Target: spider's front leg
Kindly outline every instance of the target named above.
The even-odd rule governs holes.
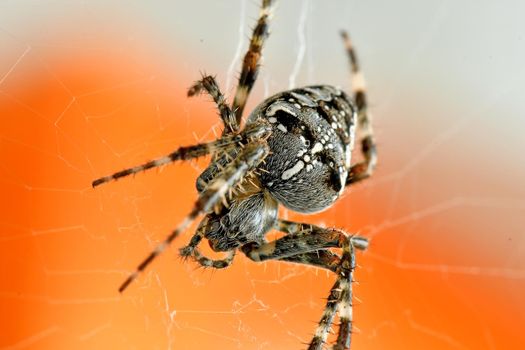
[[[251,142],[244,146],[241,153],[221,171],[218,175],[200,194],[191,211],[180,225],[157,246],[138,266],[136,270],[123,282],[119,289],[120,292],[124,291],[132,281],[136,279],[141,272],[159,255],[170,245],[172,241],[192,223],[199,215],[210,212],[221,203],[229,190],[240,184],[247,174],[251,171],[257,168],[260,163],[265,159],[269,152],[269,147],[264,139],[259,139]]]
[[[353,271],[355,267],[355,257],[354,248],[361,249],[366,249],[368,245],[368,239],[358,236],[349,236],[343,232],[335,229],[328,229],[309,224],[295,223],[290,221],[278,220],[277,229],[290,234],[277,240],[260,245],[252,244],[245,245],[241,249],[249,258],[255,261],[276,260],[285,260],[323,267],[333,271],[338,274],[338,279],[331,288],[325,310],[317,328],[314,336],[309,346],[309,350],[321,350],[326,341],[327,335],[337,311],[340,317],[340,324],[336,343],[332,349],[337,350],[348,349],[350,345],[352,322],[352,291],[351,287]],[[314,253],[325,250],[330,248],[342,248],[342,254],[340,258],[332,253],[328,252],[316,259]]]
[[[256,80],[259,71],[260,61],[262,54],[262,49],[265,41],[269,34],[268,23],[271,15],[272,3],[273,0],[262,0],[259,18],[250,38],[249,48],[244,57],[243,64],[231,109],[227,104],[223,95],[214,77],[210,76],[205,76],[189,88],[188,92],[188,96],[193,96],[204,90],[214,99],[224,125],[223,135],[236,132],[240,129],[242,115],[248,98]]]
[[[220,89],[214,77],[212,76],[203,76],[203,78],[192,85],[189,89],[187,93],[188,97],[190,97],[200,93],[204,89],[213,99],[217,106],[219,113],[224,125],[224,134],[227,134],[235,132],[239,130],[239,125],[235,118],[234,114],[227,103],[225,98]]]
[[[238,83],[232,106],[232,109],[235,114],[237,124],[240,125],[243,111],[250,92],[256,80],[258,74],[263,45],[269,34],[269,27],[268,23],[271,15],[272,5],[272,0],[262,0],[259,18],[257,24],[253,30],[249,45],[249,48],[244,57],[243,64]]]
[[[95,187],[143,171],[158,167],[180,160],[186,160],[193,159],[210,154],[212,154],[237,147],[239,143],[243,144],[251,142],[252,140],[263,139],[267,137],[272,129],[266,121],[261,121],[251,124],[239,133],[227,135],[211,142],[188,146],[179,147],[178,149],[167,155],[147,162],[143,164],[135,166],[95,180],[92,182],[92,186]]]

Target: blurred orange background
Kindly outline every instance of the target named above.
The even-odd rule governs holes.
[[[116,288],[156,244],[186,216],[195,198],[194,180],[208,160],[175,164],[93,189],[89,186],[93,179],[168,153],[178,146],[212,139],[221,126],[209,98],[186,99],[186,90],[204,67],[215,57],[212,51],[206,58],[180,45],[174,57],[161,50],[163,42],[134,20],[109,33],[82,31],[64,34],[55,46],[28,44],[26,39],[2,30],[7,50],[0,63],[0,186],[3,197],[0,221],[0,349],[299,349],[309,342],[335,276],[314,268],[275,262],[256,264],[239,255],[230,269],[215,271],[202,269],[177,257],[177,248],[186,243],[192,232],[185,233],[121,296]],[[284,211],[289,218],[342,228],[372,238],[370,249],[356,258],[360,267],[356,274],[353,349],[520,349],[525,343],[525,301],[525,271],[523,162],[513,145],[520,140],[515,131],[500,132],[485,115],[503,112],[498,100],[473,107],[474,92],[464,92],[465,101],[448,101],[455,114],[440,121],[442,91],[430,97],[409,84],[402,87],[405,98],[382,102],[381,77],[370,74],[370,93],[379,143],[380,163],[374,178],[351,189],[331,210],[307,217]],[[250,99],[248,111],[273,88],[287,83],[287,77],[269,83],[264,73]],[[347,66],[337,66],[342,81],[346,78]],[[221,86],[227,85],[225,74],[217,76]],[[132,29],[145,37],[126,36]],[[517,112],[502,113],[502,121]],[[319,83],[302,77],[305,84]],[[344,62],[343,50],[335,52]],[[472,112],[473,118],[463,118],[463,114]],[[503,101],[511,96],[502,91]],[[373,63],[364,66],[373,72]],[[203,45],[202,50],[218,49]]]

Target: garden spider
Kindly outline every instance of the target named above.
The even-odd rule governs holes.
[[[263,0],[259,19],[251,37],[249,49],[245,56],[233,103],[229,107],[213,76],[205,76],[189,89],[188,97],[205,91],[212,97],[218,108],[224,127],[221,137],[212,142],[179,148],[166,156],[93,181],[93,187],[133,174],[178,160],[187,160],[210,154],[212,161],[198,178],[196,185],[199,194],[191,212],[177,228],[161,243],[156,247],[119,288],[120,293],[199,216],[204,216],[188,245],[179,250],[182,256],[192,258],[204,267],[225,268],[231,264],[237,249],[256,262],[273,259],[316,266],[330,270],[339,276],[330,291],[323,315],[308,348],[321,350],[337,312],[340,319],[338,337],[332,349],[349,349],[352,325],[352,276],[355,265],[354,249],[367,249],[367,238],[347,234],[339,230],[278,219],[278,206],[282,203],[286,208],[303,213],[317,212],[332,206],[346,187],[370,176],[376,164],[376,149],[366,102],[364,83],[350,40],[344,31],[342,35],[351,64],[354,103],[350,97],[337,88],[325,85],[312,86],[285,91],[268,98],[258,105],[246,120],[245,127],[241,129],[242,114],[248,97],[257,77],[263,44],[268,35],[268,24],[272,6],[272,0]],[[226,259],[213,260],[201,254],[197,247],[203,238],[207,239],[213,251],[228,252]],[[357,126],[360,132],[363,161],[351,166],[350,160]],[[272,228],[288,234],[269,243],[264,237]],[[332,247],[341,249],[341,255],[331,252]]]

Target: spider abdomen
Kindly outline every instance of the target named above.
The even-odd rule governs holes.
[[[323,210],[335,202],[344,188],[350,165],[350,157],[353,144],[356,115],[354,105],[348,96],[340,90],[330,86],[313,86],[282,92],[267,99],[257,106],[248,119],[248,125],[264,117],[272,127],[272,133],[268,139],[271,154],[266,159],[265,170],[260,177],[261,182],[274,198],[288,208],[298,212],[309,213]]]

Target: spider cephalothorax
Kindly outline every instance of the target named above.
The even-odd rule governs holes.
[[[204,90],[215,100],[225,128],[220,138],[212,142],[180,148],[166,156],[94,181],[93,186],[178,160],[185,160],[211,154],[211,162],[198,178],[196,184],[199,196],[191,212],[184,220],[138,267],[119,288],[121,292],[182,232],[199,216],[203,216],[196,232],[186,246],[180,249],[181,256],[192,258],[203,266],[219,268],[229,267],[238,249],[253,261],[280,260],[316,266],[335,272],[338,277],[330,292],[323,316],[309,346],[311,350],[322,350],[335,315],[339,314],[340,322],[338,335],[334,349],[349,349],[352,324],[352,276],[355,265],[354,249],[365,249],[368,244],[366,238],[345,234],[344,231],[278,219],[279,204],[297,212],[310,213],[328,208],[337,200],[346,187],[371,175],[376,163],[376,149],[366,103],[364,84],[352,46],[346,33],[342,32],[352,69],[353,100],[338,88],[326,85],[311,86],[282,92],[266,99],[255,108],[247,119],[245,126],[241,129],[241,119],[246,102],[257,75],[263,44],[268,34],[268,24],[272,0],[263,0],[259,19],[252,36],[249,49],[245,56],[237,90],[231,108],[226,102],[214,78],[206,75],[189,89],[188,95],[192,96]],[[203,239],[207,240],[213,250],[229,252],[223,260],[214,260],[202,255],[197,247]],[[356,131],[360,133],[360,143],[363,160],[355,165],[350,162]],[[273,228],[285,233],[284,237],[268,243],[264,236]],[[331,248],[341,248],[341,254],[334,253]]]

